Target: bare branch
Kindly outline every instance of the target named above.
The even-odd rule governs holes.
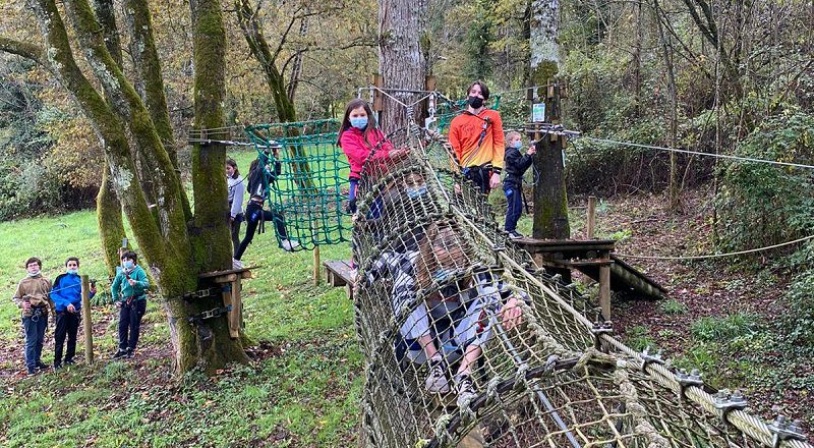
[[[272,56],[271,61],[276,61],[277,58],[282,50],[284,45],[287,41],[287,38],[295,22],[299,18],[296,13],[302,8],[300,8],[293,14],[292,15],[286,29],[281,37],[279,44]]]

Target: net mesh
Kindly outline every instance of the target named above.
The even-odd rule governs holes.
[[[354,298],[356,330],[366,360],[363,399],[364,445],[370,447],[457,446],[463,439],[476,440],[479,446],[506,447],[812,447],[745,412],[738,398],[714,392],[695,377],[677,375],[656,357],[633,351],[605,333],[605,328],[584,317],[595,308],[570,287],[536,267],[530,255],[513,243],[498,227],[486,198],[460,176],[445,144],[424,140],[419,132],[403,132],[391,137],[395,148],[410,148],[407,152],[394,151],[389,158],[368,159],[359,186],[357,213],[353,217],[353,248],[358,267]]]
[[[320,245],[334,244],[350,240],[350,217],[345,211],[346,192],[341,189],[347,184],[349,166],[341,149],[336,145],[339,125],[338,120],[319,120],[315,121],[253,125],[246,127],[245,132],[257,150],[259,167],[264,167],[263,174],[264,192],[266,199],[265,206],[272,212],[276,237],[280,245],[286,238],[300,243],[294,250],[308,250]]]

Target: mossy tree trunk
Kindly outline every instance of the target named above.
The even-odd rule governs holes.
[[[46,48],[0,38],[0,49],[33,59],[47,68],[73,96],[98,135],[105,151],[108,167],[107,180],[115,190],[152,277],[156,282],[164,303],[176,356],[176,371],[180,373],[198,367],[208,372],[213,372],[231,362],[246,362],[247,358],[239,340],[230,340],[226,318],[209,319],[195,328],[187,322],[187,316],[222,304],[218,301],[187,303],[181,299],[182,294],[198,289],[198,273],[231,267],[231,245],[226,223],[226,185],[222,180],[225,161],[225,148],[197,148],[193,157],[194,192],[207,200],[200,200],[194,218],[189,222],[190,213],[179,175],[165,146],[166,133],[158,128],[150,111],[131,83],[124,75],[105,38],[104,30],[88,0],[64,0],[64,10],[70,20],[82,51],[73,52],[61,11],[53,0],[30,0],[29,5],[37,17]],[[197,126],[221,127],[224,121],[221,107],[225,94],[223,69],[225,45],[221,8],[217,0],[190,1],[193,21]],[[100,195],[100,204],[107,209],[98,218],[107,251],[112,236],[121,234],[121,221],[111,215],[121,209],[111,201],[107,188]],[[100,94],[82,71],[74,58],[74,53],[83,54],[104,92]],[[152,211],[141,186],[140,174],[148,174],[156,192]],[[160,78],[160,68],[156,63],[150,76],[144,76],[146,90],[161,88],[149,82]],[[142,27],[144,45],[153,46],[151,29]],[[136,154],[143,154],[144,170],[137,170],[133,161]],[[149,9],[141,11],[143,20],[149,20]]]
[[[535,169],[542,174],[534,186],[533,237],[544,239],[570,239],[570,228],[568,217],[567,195],[565,186],[562,138],[552,141],[549,135],[543,134],[537,145],[538,152],[534,158]],[[544,86],[555,83],[560,61],[558,40],[559,20],[559,0],[534,0],[531,5],[530,26],[530,34],[531,62],[529,79],[533,85]],[[556,123],[560,122],[559,88],[554,88],[554,96],[546,102],[546,121]],[[548,97],[547,89],[543,88],[543,96]]]

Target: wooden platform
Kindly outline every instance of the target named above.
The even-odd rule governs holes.
[[[541,240],[530,238],[512,240],[532,254],[536,262],[541,266],[564,269],[575,269],[581,272],[600,283],[600,305],[603,316],[606,320],[610,320],[610,291],[634,291],[645,297],[661,299],[666,297],[666,289],[636,269],[612,254],[615,246],[615,240]]]
[[[230,334],[230,338],[238,338],[243,324],[242,305],[241,291],[242,287],[241,280],[252,278],[251,269],[259,268],[257,266],[228,270],[211,272],[200,274],[198,278],[207,280],[217,284],[229,284],[229,288],[225,288],[222,294],[223,305],[232,307],[228,314],[228,319]]]
[[[354,279],[352,275],[353,270],[349,263],[343,260],[330,260],[323,263],[326,270],[326,275],[328,283],[335,287],[346,286],[348,298],[352,299],[353,295]]]

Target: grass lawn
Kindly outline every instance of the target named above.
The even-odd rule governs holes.
[[[287,253],[278,248],[272,230],[256,235],[243,260],[245,264],[261,266],[244,285],[246,332],[256,343],[257,357],[250,366],[236,366],[211,379],[195,373],[179,379],[170,375],[172,358],[167,323],[156,299],[151,299],[144,321],[139,353],[133,360],[112,362],[108,358],[115,348],[116,314],[111,306],[93,307],[95,365],[85,365],[81,329],[76,366],[27,378],[24,374],[23,340],[19,312],[10,299],[19,279],[26,275],[22,265],[28,256],[42,257],[44,274],[52,279],[61,272],[65,258],[74,254],[81,259],[80,271],[100,280],[99,285],[108,287],[94,214],[91,210],[60,216],[0,223],[0,337],[0,447],[96,446],[100,447],[227,446],[320,447],[347,446],[355,443],[358,420],[358,402],[363,382],[363,360],[356,343],[351,304],[341,288],[312,284],[312,252]],[[321,247],[322,260],[350,258],[349,243]],[[43,359],[48,364],[53,358],[53,329],[49,327]],[[244,175],[255,153],[247,151],[235,154]]]

